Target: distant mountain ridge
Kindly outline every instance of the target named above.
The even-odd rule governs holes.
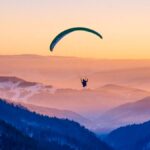
[[[124,125],[142,123],[146,121],[150,120],[150,97],[147,97],[143,99],[132,103],[127,103],[119,106],[108,111],[102,115],[97,119],[97,122],[104,122],[104,124],[100,124],[103,128],[103,126],[107,129],[104,129],[109,131]],[[111,126],[110,124],[111,121]]]
[[[20,103],[22,104],[18,103],[14,103],[17,104],[18,104],[24,107],[30,111],[35,112],[42,115],[46,115],[50,117],[56,117],[62,119],[67,119],[75,121],[81,124],[81,125],[85,125],[86,127],[90,129],[90,127],[91,129],[93,125],[94,127],[94,123],[90,120],[82,116],[81,115],[71,111],[67,110],[63,110],[52,108],[37,106],[30,104]]]
[[[31,95],[36,95],[36,93],[45,92],[49,93],[50,96],[52,94],[57,91],[50,85],[44,85],[40,83],[26,81],[22,79],[16,77],[12,77],[8,76],[9,77],[1,76],[0,77],[0,94],[3,98],[8,99],[9,99],[10,102],[14,102],[17,104],[23,105],[23,106],[27,107],[30,111],[34,111],[36,112],[44,115],[48,115],[49,117],[68,118],[68,119],[76,121],[82,124],[83,125],[85,125],[90,128],[92,126],[92,122],[79,114],[69,110],[65,110],[48,107],[41,106],[30,104],[29,98],[33,96]],[[59,90],[58,91],[59,93]]]
[[[82,89],[80,90],[68,88],[66,89],[60,88],[56,88],[51,85],[47,85],[40,83],[26,81],[22,79],[16,77],[6,76],[1,76],[0,79],[0,93],[1,97],[15,101],[24,102],[45,107],[54,108],[59,109],[70,110],[77,113],[83,114],[87,114],[95,116],[95,114],[103,112],[111,108],[122,104],[130,101],[135,101],[139,99],[141,99],[150,95],[150,92],[126,86],[111,84],[107,84],[104,86],[94,89],[88,89],[84,90]],[[94,98],[94,104],[92,100],[92,99]]]
[[[9,76],[0,76],[0,93],[1,97],[8,99],[13,99],[11,100],[17,101],[18,99],[24,101],[25,101],[30,97],[36,93],[38,93],[40,91],[47,91],[52,92],[50,91],[54,92],[52,90],[52,86],[49,85],[49,86],[41,84],[41,83],[32,82],[26,81],[20,78],[12,76],[13,77]]]
[[[69,89],[57,89],[50,85],[45,85],[41,83],[32,82],[21,79],[16,77],[6,76],[0,76],[0,94],[2,98],[8,99],[15,103],[19,103],[30,109],[28,110],[34,111],[41,114],[47,115],[51,117],[55,116],[59,118],[67,118],[76,121],[90,129],[94,131],[100,131],[107,132],[116,128],[120,126],[120,125],[124,125],[130,123],[126,121],[124,124],[121,117],[116,120],[118,115],[115,115],[111,112],[109,117],[109,113],[105,114],[101,116],[103,112],[108,110],[115,106],[131,101],[135,101],[139,98],[142,98],[150,95],[150,92],[135,88],[132,87],[113,84],[107,84],[101,87],[94,89],[90,89],[80,90],[68,88]],[[113,127],[109,125],[110,120],[113,121]],[[142,121],[146,121],[145,117]],[[99,113],[99,119],[97,117]],[[115,116],[116,119],[112,118]],[[94,103],[92,102],[94,98]],[[122,113],[117,113],[120,114]]]
[[[23,79],[11,76],[0,76],[0,82],[7,82],[18,83],[18,86],[33,86],[37,84],[36,82],[30,82],[23,80]]]

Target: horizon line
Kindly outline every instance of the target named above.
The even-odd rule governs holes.
[[[35,54],[0,54],[0,58],[2,56],[26,56],[41,57],[58,57],[62,58],[60,57],[65,58],[69,58],[84,59],[89,59],[94,60],[92,59],[97,60],[150,60],[150,58],[100,58],[88,57],[72,56],[58,55],[53,56],[55,55],[49,55]]]

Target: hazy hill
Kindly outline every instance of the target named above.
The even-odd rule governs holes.
[[[91,128],[96,124],[92,123],[92,121],[84,117],[79,114],[68,110],[64,110],[52,108],[38,106],[30,104],[21,103],[20,105],[24,106],[25,107],[29,110],[33,112],[35,112],[42,115],[46,115],[50,117],[55,117],[65,119],[73,120],[81,124],[82,125],[83,125],[90,129]]]
[[[121,126],[127,125],[129,124],[142,123],[146,121],[150,120],[150,97],[147,97],[143,99],[132,103],[127,103],[115,108],[108,111],[102,115],[97,119],[97,122],[99,122],[99,130],[104,130],[103,127],[105,127],[105,130],[109,131],[115,128],[117,128]],[[111,125],[110,123],[111,121]]]
[[[55,93],[56,89],[55,89],[51,86],[46,85],[39,83],[33,82],[29,82],[19,78],[15,77],[2,77],[1,75],[0,80],[0,94],[3,98],[8,99],[11,101],[24,106],[28,108],[30,110],[44,115],[48,115],[49,117],[68,118],[68,119],[76,121],[82,124],[83,125],[85,125],[90,128],[91,126],[92,128],[92,122],[86,118],[77,113],[73,112],[74,111],[60,109],[52,108],[53,107],[51,104],[47,106],[43,107],[38,105],[38,100],[35,99],[35,103],[34,104],[30,104],[33,102],[27,99],[30,99],[34,94],[35,96],[38,92],[39,93],[41,94],[46,92],[50,95],[46,98],[48,99]]]
[[[128,102],[133,102],[139,99],[141,99],[150,95],[150,92],[126,86],[111,84],[107,84],[98,88],[94,89],[85,89],[80,90],[68,88],[69,89],[57,89],[55,88],[51,85],[46,85],[42,83],[31,82],[15,77],[5,76],[1,76],[0,79],[0,93],[1,97],[17,102],[24,102],[24,103],[36,105],[42,107],[59,109],[60,110],[69,110],[69,111],[78,113],[85,116],[87,118],[91,116],[92,120],[94,116],[114,107]],[[71,118],[69,119],[74,119],[73,115],[70,114]],[[68,117],[70,115],[66,116],[63,112],[64,116],[64,117]],[[54,115],[58,116],[58,113]]]

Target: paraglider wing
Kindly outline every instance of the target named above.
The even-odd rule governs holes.
[[[53,50],[56,45],[63,37],[72,32],[77,31],[84,31],[92,33],[96,35],[100,38],[102,39],[103,38],[101,34],[100,34],[94,30],[88,28],[82,27],[73,27],[75,28],[71,28],[64,31],[57,35],[53,40],[50,46],[50,50],[53,51]]]

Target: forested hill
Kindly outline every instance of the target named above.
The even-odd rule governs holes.
[[[70,146],[65,145],[61,145],[56,142],[49,142],[49,144],[47,144],[36,142],[37,141],[30,137],[27,137],[29,136],[23,134],[23,133],[19,131],[15,128],[1,120],[0,121],[0,150],[43,150],[41,149],[48,150],[50,149],[55,150],[74,150],[69,147]]]
[[[65,119],[50,118],[46,116],[39,115],[35,113],[31,112],[20,106],[17,106],[13,104],[10,104],[5,101],[1,99],[0,102],[0,120],[4,121],[8,124],[14,127],[18,131],[19,135],[23,135],[28,138],[32,138],[33,142],[34,144],[34,141],[38,142],[41,146],[44,145],[46,146],[44,147],[48,147],[54,143],[55,141],[54,148],[51,148],[51,150],[55,150],[58,145],[63,146],[68,146],[63,150],[71,150],[69,149],[74,150],[78,149],[85,150],[112,150],[108,146],[97,138],[93,133],[81,126],[77,123],[76,122]]]
[[[119,128],[113,131],[108,135],[106,139],[105,139],[107,143],[108,143],[117,150],[150,150],[150,121],[149,121],[142,124],[133,125],[129,125],[124,127]]]

